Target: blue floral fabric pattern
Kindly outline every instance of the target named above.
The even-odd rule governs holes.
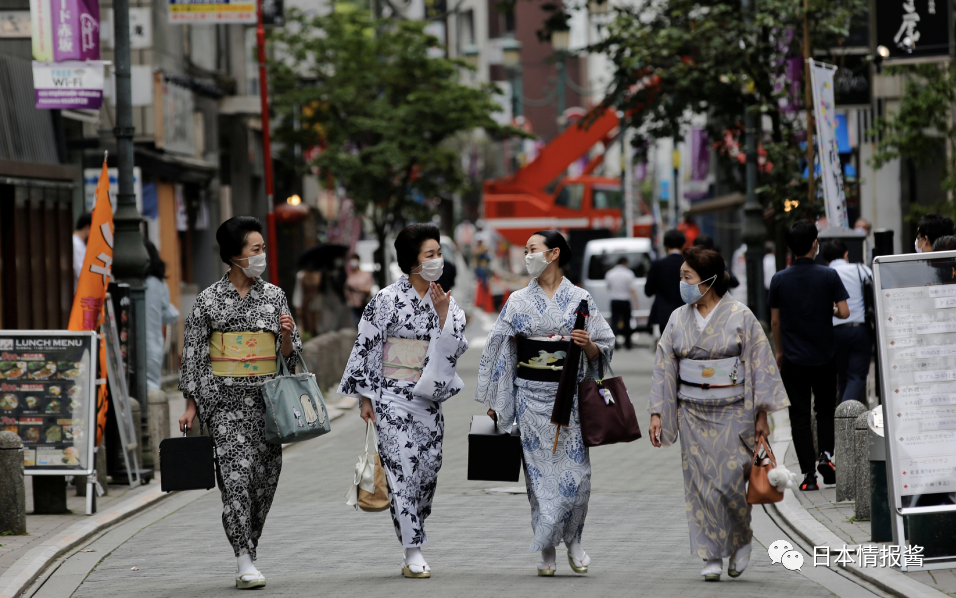
[[[552,452],[556,428],[550,421],[558,384],[554,382],[531,381],[517,377],[517,363],[514,336],[569,335],[572,331],[578,305],[583,298],[588,301],[590,315],[586,321],[586,329],[608,363],[613,353],[614,336],[589,294],[564,279],[551,300],[534,280],[525,288],[512,294],[489,335],[481,360],[476,400],[499,413],[499,426],[510,431],[513,421],[517,420],[521,432],[525,476],[531,508],[534,536],[530,549],[537,551],[582,537],[591,486],[589,456],[581,435],[577,396],[573,404],[570,427],[561,429],[556,452]],[[579,382],[590,376],[590,369],[583,355],[579,370]]]
[[[430,514],[442,460],[444,425],[441,403],[460,392],[464,385],[456,370],[457,361],[469,346],[464,334],[465,315],[452,298],[443,328],[428,292],[420,298],[407,278],[403,277],[377,294],[366,307],[358,327],[358,335],[339,387],[340,395],[371,398],[375,412],[379,454],[388,480],[391,515],[398,539],[404,547],[416,547],[428,542],[423,523]],[[392,379],[382,376],[384,343],[390,337],[430,341],[419,382]]]

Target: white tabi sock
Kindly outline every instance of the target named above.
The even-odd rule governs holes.
[[[251,556],[248,553],[238,556],[238,576],[247,575],[247,574],[254,575],[259,572],[253,563]]]
[[[572,543],[566,543],[567,549],[572,558],[579,562],[582,566],[586,566],[590,564],[590,557],[585,552],[582,545],[579,540],[575,539]]]
[[[541,551],[541,555],[542,563],[547,564],[554,565],[556,562],[556,550],[553,546],[545,549]]]
[[[410,547],[404,549],[404,563],[410,567],[414,567],[413,572],[421,572],[427,568],[427,564],[421,551],[420,547]]]

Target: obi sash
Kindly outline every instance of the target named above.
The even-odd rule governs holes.
[[[229,377],[242,377],[272,375],[277,372],[276,353],[276,339],[274,333],[268,331],[250,332],[252,331],[226,332],[214,331],[209,341],[209,350],[213,375]]]
[[[713,399],[727,399],[743,395],[744,391],[744,385],[742,381],[742,368],[737,357],[714,360],[706,360],[680,359],[678,364],[680,393],[688,398],[704,400]]]
[[[388,337],[383,348],[383,376],[395,380],[417,382],[421,378],[425,358],[429,345],[429,341],[423,340]]]
[[[547,337],[536,336],[528,337],[516,337],[518,365],[516,377],[532,381],[553,382],[559,383],[565,360],[567,344],[570,340],[569,336],[554,335]]]

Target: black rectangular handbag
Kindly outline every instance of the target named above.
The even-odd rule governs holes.
[[[603,354],[599,359],[599,372],[592,372],[594,380],[585,380],[578,384],[579,415],[584,446],[591,447],[630,442],[641,438],[641,433],[633,404],[625,387],[621,377],[616,377],[608,364],[609,377],[604,377]]]
[[[216,486],[216,480],[214,460],[214,448],[212,438],[208,436],[185,436],[169,438],[160,441],[161,490],[165,492],[187,490],[210,489]]]
[[[491,481],[518,482],[520,473],[522,453],[520,433],[516,424],[510,434],[499,430],[494,420],[486,415],[475,415],[472,419],[468,440],[468,462],[467,479],[474,481]]]

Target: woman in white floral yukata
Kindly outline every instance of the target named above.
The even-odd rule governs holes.
[[[197,415],[209,431],[215,445],[218,483],[223,501],[223,525],[238,561],[237,588],[248,589],[265,586],[266,580],[254,565],[258,542],[275,493],[282,464],[282,447],[265,443],[265,406],[260,384],[276,375],[279,351],[294,371],[301,342],[283,290],[259,278],[267,264],[261,223],[255,217],[239,216],[225,221],[216,232],[222,261],[232,267],[223,277],[198,295],[185,323],[180,389],[188,400],[186,412],[179,420],[181,432],[190,429]]]
[[[358,335],[339,388],[339,394],[361,398],[361,418],[375,423],[380,457],[385,470],[389,488],[390,510],[396,533],[404,549],[403,576],[413,578],[429,578],[432,571],[422,555],[421,546],[427,542],[424,521],[430,514],[442,460],[444,425],[441,403],[462,390],[464,384],[456,372],[457,361],[467,348],[464,312],[436,282],[444,270],[439,229],[432,224],[413,224],[402,230],[395,242],[398,263],[405,276],[377,293],[366,307],[358,326]]]
[[[541,230],[530,237],[525,247],[525,262],[532,280],[527,287],[511,294],[488,337],[480,364],[476,400],[490,408],[488,412],[503,430],[510,431],[516,418],[520,427],[525,478],[531,507],[533,536],[531,550],[540,551],[541,559],[537,566],[538,576],[554,576],[556,567],[556,546],[563,542],[567,549],[568,562],[575,573],[586,573],[591,561],[581,543],[591,488],[591,470],[588,450],[583,444],[577,399],[575,395],[569,427],[562,429],[556,443],[556,426],[550,423],[567,348],[572,340],[583,349],[578,371],[578,381],[591,377],[591,364],[596,368],[600,357],[610,364],[615,336],[588,292],[572,284],[562,273],[571,260],[571,249],[560,232]],[[588,311],[584,330],[573,330],[581,300],[587,300]]]

